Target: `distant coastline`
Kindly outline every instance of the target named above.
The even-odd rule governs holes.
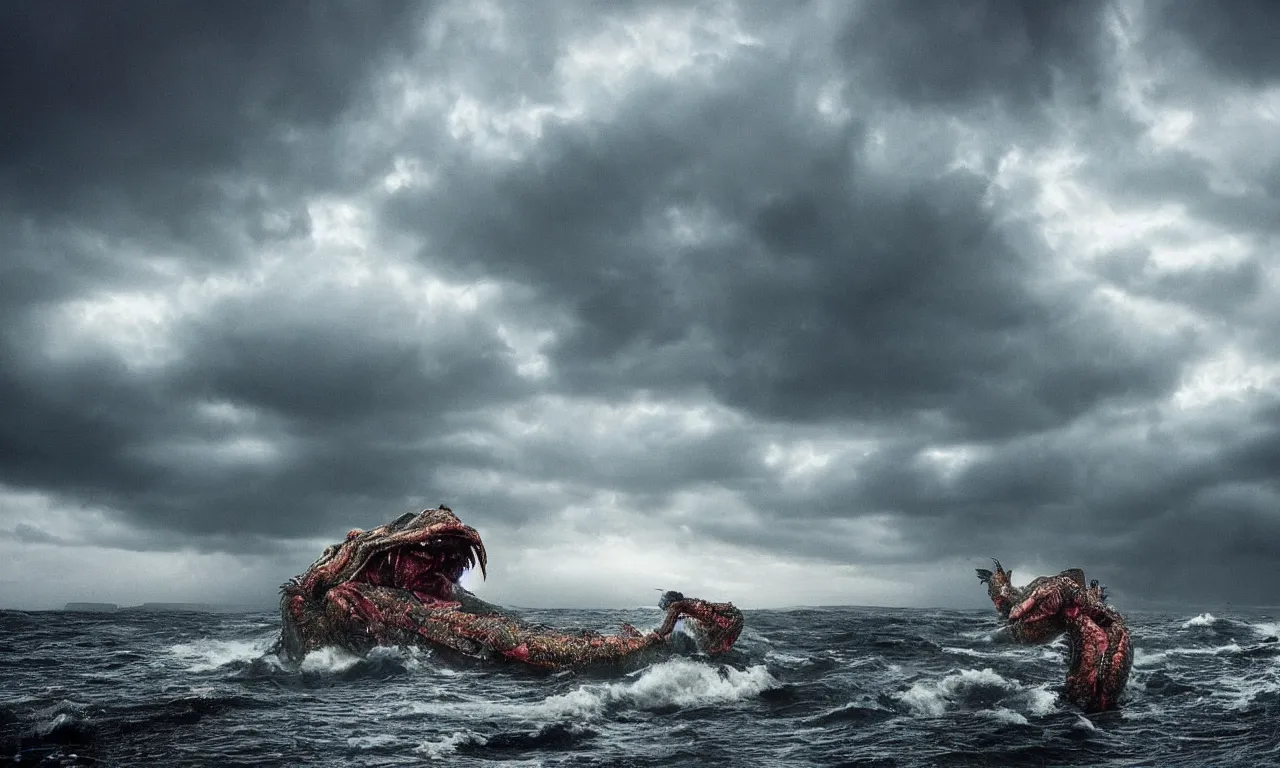
[[[235,613],[259,611],[264,609],[254,606],[222,605],[216,604],[173,602],[148,602],[138,605],[122,607],[114,603],[84,602],[68,602],[60,611],[68,612],[105,613],[128,612],[185,612],[208,613]]]

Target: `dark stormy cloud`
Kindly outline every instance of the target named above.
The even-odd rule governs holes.
[[[1128,604],[1274,603],[1280,554],[1280,292],[1274,255],[1280,214],[1280,60],[1266,33],[1280,18],[1268,3],[912,1],[856,3],[131,3],[7,3],[0,14],[0,231],[0,564],[1,604],[39,606],[70,600],[262,600],[350,527],[376,525],[410,508],[447,502],[484,534],[493,561],[485,596],[526,606],[647,604],[656,585],[763,606],[805,603],[980,605],[972,568],[994,554],[1022,579],[1079,564]]]

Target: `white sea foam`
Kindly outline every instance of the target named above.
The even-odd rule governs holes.
[[[1145,694],[1147,682],[1152,673],[1135,667],[1126,681],[1124,693],[1132,701],[1141,697]]]
[[[1134,648],[1133,653],[1133,667],[1140,668],[1157,666],[1164,663],[1168,656],[1167,652],[1160,651],[1154,652],[1149,652],[1141,648]]]
[[[250,661],[266,655],[274,642],[274,637],[269,637],[250,640],[226,640],[198,639],[188,643],[175,644],[168,649],[169,653],[185,664],[188,671],[197,672],[208,672],[233,663]]]
[[[457,731],[433,741],[424,741],[414,751],[427,756],[431,760],[443,760],[454,754],[458,746],[465,744],[474,744],[483,745],[488,741],[482,736],[464,731]]]
[[[979,642],[993,643],[998,639],[1003,637],[1001,628],[996,629],[976,630],[969,630],[960,632],[959,635],[967,639],[981,641]]]
[[[742,671],[729,667],[716,667],[683,659],[675,659],[648,668],[633,684],[614,684],[609,687],[611,696],[620,700],[628,700],[643,708],[673,705],[684,707],[714,703],[724,703],[756,696],[764,691],[777,687],[778,681],[770,675],[763,665],[754,666]]]
[[[535,702],[499,702],[476,700],[461,702],[409,702],[401,710],[402,714],[448,714],[465,717],[482,716],[501,716],[533,722],[545,722],[565,719],[598,720],[610,705],[622,704],[641,709],[651,709],[672,706],[684,708],[713,704],[729,703],[753,697],[780,684],[761,664],[743,670],[717,666],[687,659],[672,659],[651,666],[633,675],[626,682],[585,684],[568,693],[551,696]]]
[[[1041,716],[1049,714],[1056,709],[1058,702],[1058,694],[1048,689],[1048,683],[1027,689],[1028,709],[1032,715]]]
[[[1210,627],[1221,623],[1225,621],[1208,612],[1197,615],[1181,624],[1184,629]],[[1275,636],[1280,635],[1280,623],[1272,622],[1259,622],[1246,625],[1253,631],[1262,636]]]
[[[336,647],[322,647],[307,654],[298,667],[304,672],[335,673],[344,672],[359,663],[362,659],[358,656]]]
[[[789,667],[803,666],[812,664],[812,659],[808,657],[804,657],[796,656],[777,651],[770,650],[765,655],[765,660]]]
[[[928,717],[941,716],[949,709],[970,697],[986,698],[989,706],[991,698],[1000,699],[1000,706],[978,710],[986,716],[1013,722],[1015,714],[1025,721],[1025,713],[1034,716],[1043,716],[1055,710],[1058,697],[1044,686],[1027,686],[1019,681],[1006,678],[989,668],[979,670],[967,669],[949,674],[938,680],[924,680],[915,682],[905,691],[894,695],[917,715]],[[1000,710],[1008,711],[1010,715],[999,715]],[[1024,712],[1009,709],[1010,705],[1017,707]]]
[[[1235,640],[1224,645],[1204,648],[1172,648],[1165,651],[1169,655],[1189,655],[1193,656],[1208,655],[1218,655],[1239,653],[1242,648]]]
[[[1280,693],[1280,662],[1273,660],[1263,668],[1243,675],[1227,674],[1218,678],[1213,697],[1223,701],[1226,708],[1238,710],[1248,708],[1259,695]]]
[[[305,656],[299,666],[300,671],[311,673],[342,673],[363,662],[376,663],[380,661],[391,661],[402,665],[410,670],[417,669],[429,652],[415,647],[376,646],[363,655],[357,655],[338,647],[327,646],[312,651]],[[445,676],[453,673],[444,671]]]
[[[1097,726],[1092,721],[1082,715],[1077,715],[1077,719],[1074,727],[1078,729],[1090,731],[1097,731]]]
[[[418,669],[424,660],[430,656],[430,651],[414,646],[405,647],[395,646],[378,646],[370,650],[364,657],[371,661],[391,660],[403,665],[410,670]]]
[[[73,715],[66,713],[60,713],[50,720],[44,721],[37,725],[36,730],[40,736],[47,736],[51,733],[63,727],[73,724],[79,719]]]
[[[982,650],[969,648],[944,646],[940,649],[944,653],[973,658],[1010,660],[1021,663],[1041,664],[1045,661],[1063,661],[1065,657],[1063,649],[1052,645],[1038,647],[1034,649],[1023,646],[1007,646],[1000,650]]]
[[[64,699],[59,701],[38,709],[36,713],[38,718],[50,719],[62,714],[67,714],[75,716],[83,715],[88,710],[88,705],[80,702]]]
[[[1250,625],[1252,630],[1258,634],[1264,636],[1280,636],[1280,623],[1268,622],[1262,622]]]
[[[394,735],[386,734],[376,734],[367,736],[349,737],[347,740],[348,747],[354,749],[372,749],[393,746],[399,743],[400,739]]]
[[[1213,656],[1238,653],[1243,649],[1238,643],[1233,641],[1225,645],[1212,647],[1177,647],[1159,651],[1150,652],[1135,647],[1133,664],[1134,668],[1146,668],[1158,666],[1164,663],[1172,656]]]
[[[944,646],[940,649],[944,653],[966,656],[976,658],[1008,658],[1009,651],[989,652],[979,651],[974,649],[959,647],[951,647]]]
[[[983,710],[978,713],[982,716],[1000,723],[1018,725],[1027,725],[1028,721],[1026,717],[1020,713],[1003,707],[999,707],[989,710]]]
[[[907,690],[895,695],[898,699],[919,715],[935,717],[940,716],[945,712],[949,704],[953,703],[966,692],[983,688],[995,688],[1005,692],[1013,692],[1022,687],[1019,683],[1005,679],[989,667],[982,670],[964,670],[948,675],[937,681],[918,681]]]

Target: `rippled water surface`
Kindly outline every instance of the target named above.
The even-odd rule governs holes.
[[[549,674],[444,661],[427,652],[381,649],[362,660],[327,650],[313,654],[296,670],[266,654],[279,624],[275,615],[0,613],[0,760],[35,765],[405,765],[409,764],[567,766],[1042,766],[1251,766],[1280,764],[1280,643],[1271,641],[1279,628],[1273,615],[1182,616],[1129,613],[1137,654],[1123,711],[1085,718],[1059,696],[1065,665],[1062,645],[1023,649],[990,642],[995,620],[990,612],[836,608],[750,612],[737,652],[722,662],[678,656],[618,675]],[[658,611],[529,611],[530,617],[551,624],[609,629],[624,621],[654,627]]]

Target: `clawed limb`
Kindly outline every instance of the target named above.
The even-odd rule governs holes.
[[[664,639],[669,638],[678,620],[682,618],[687,618],[695,622],[698,629],[705,637],[706,652],[710,654],[724,653],[730,650],[741,631],[743,624],[743,616],[740,610],[730,603],[713,603],[694,598],[685,598],[681,595],[678,599],[673,599],[666,602],[666,618],[656,633]],[[679,593],[667,593],[675,596]]]

